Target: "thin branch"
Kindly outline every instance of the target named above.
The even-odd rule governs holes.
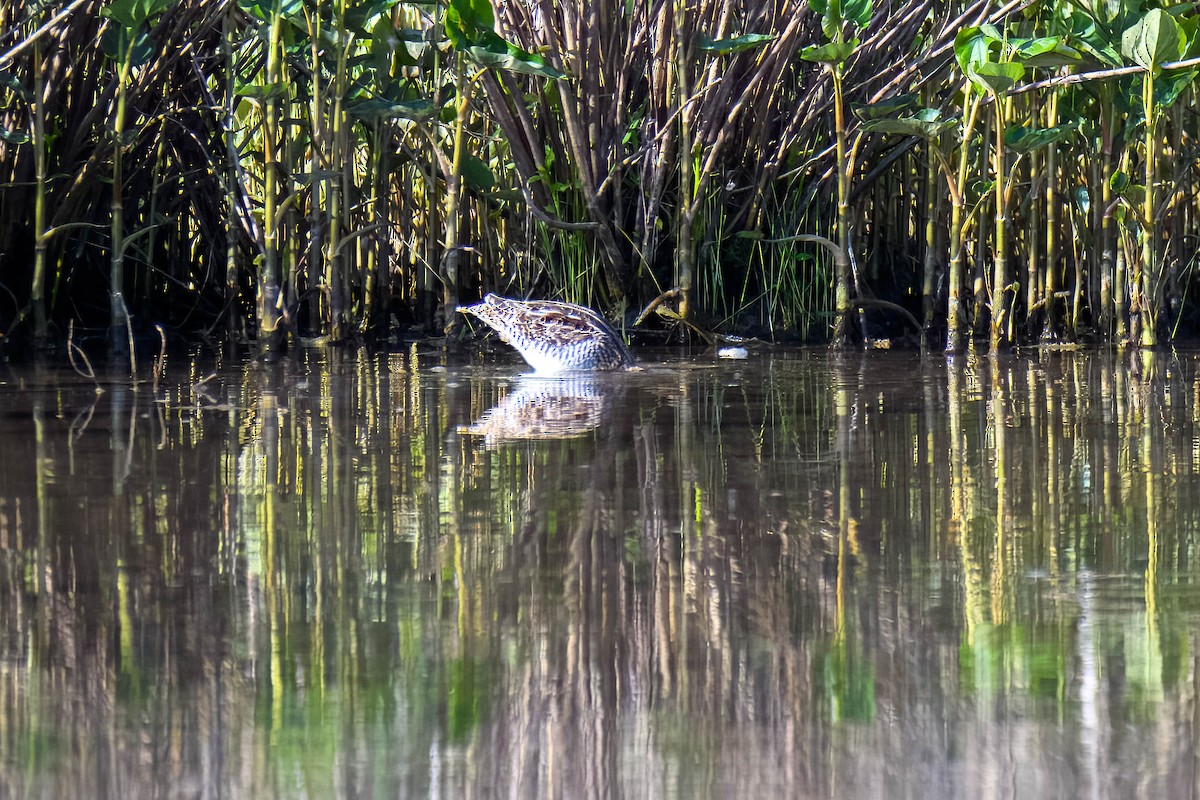
[[[1038,82],[1023,85],[1010,90],[1007,94],[1013,96],[1045,88],[1058,86],[1079,84],[1092,81],[1143,73],[1147,71],[1145,66],[1133,65],[1124,67],[1055,76]],[[1161,70],[1175,70],[1188,69],[1200,66],[1200,57],[1193,58],[1161,65]]]
[[[601,227],[600,223],[593,221],[572,223],[553,217],[538,206],[527,184],[518,180],[517,185],[529,208],[534,217],[551,227],[571,231],[595,231]]]
[[[4,54],[0,54],[0,69],[6,66],[12,61],[24,50],[32,45],[43,36],[49,33],[52,28],[71,14],[79,7],[91,0],[75,0],[71,4],[57,14],[17,45]]]
[[[634,321],[633,327],[638,327],[661,305],[665,302],[676,300],[681,296],[682,291],[678,286],[662,293],[649,303]]]

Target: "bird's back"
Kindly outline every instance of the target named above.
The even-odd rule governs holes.
[[[599,314],[583,306],[555,301],[519,301],[488,294],[481,303],[458,309],[475,316],[498,332],[501,338],[515,348],[537,372],[556,372],[572,370],[611,370],[634,367],[634,361],[618,334]]]

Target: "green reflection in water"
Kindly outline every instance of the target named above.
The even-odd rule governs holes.
[[[741,363],[669,362],[636,374],[549,382],[515,378],[511,368],[445,363],[434,356],[332,352],[269,366],[175,364],[161,388],[109,386],[101,396],[68,372],[8,372],[0,395],[0,796],[556,796],[781,796],[1179,794],[1196,788],[1197,683],[1200,379],[1193,356],[1050,354],[994,362],[791,352]]]

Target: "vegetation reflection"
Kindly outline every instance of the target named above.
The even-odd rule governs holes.
[[[1192,777],[1154,766],[1189,748],[1195,732],[1197,608],[1190,587],[1200,523],[1195,413],[1200,381],[1195,359],[1046,352],[1035,360],[921,360],[919,356],[795,354],[709,370],[674,366],[554,388],[437,356],[333,351],[269,367],[178,365],[157,391],[110,386],[101,394],[58,372],[11,373],[0,390],[8,408],[0,473],[0,795],[52,797],[179,786],[260,797],[485,793],[500,785],[519,795],[595,796],[649,785],[688,796],[799,788],[832,796],[924,786],[930,775],[1004,785],[1120,787],[1135,779],[1168,792]]]

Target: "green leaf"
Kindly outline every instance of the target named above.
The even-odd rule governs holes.
[[[1193,58],[1200,54],[1200,36],[1197,35],[1200,30],[1200,15],[1194,15],[1183,17],[1175,16],[1176,21],[1179,25],[1179,29],[1183,37],[1181,59]],[[1175,6],[1170,9],[1174,13],[1178,9],[1185,6]],[[1186,6],[1195,9],[1195,3],[1188,3]]]
[[[845,19],[851,22],[858,27],[865,27],[870,21],[873,12],[871,0],[844,0],[842,15]]]
[[[138,0],[138,10],[141,21],[146,21],[155,16],[167,10],[171,4],[173,0]]]
[[[21,145],[30,141],[29,135],[23,131],[19,130],[10,130],[0,127],[0,139],[10,144],[17,145]]]
[[[1196,77],[1197,72],[1193,70],[1173,70],[1162,74],[1154,81],[1154,102],[1158,108],[1167,108],[1177,102],[1187,88]]]
[[[1038,128],[1023,126],[1012,126],[1005,131],[1004,140],[1006,146],[1019,153],[1028,153],[1032,151],[1066,139],[1076,133],[1080,124],[1078,120],[1071,123],[1049,128]]]
[[[539,76],[551,79],[565,79],[566,74],[548,65],[542,57],[528,52],[504,40],[493,32],[487,31],[480,34],[478,44],[464,48],[468,55],[474,60],[484,66],[506,69],[514,72]]]
[[[462,164],[461,174],[468,185],[473,188],[480,191],[490,191],[495,185],[495,179],[490,169],[486,163],[474,155],[467,154]]]
[[[356,5],[348,4],[345,14],[345,27],[359,35],[364,35],[373,30],[382,20],[391,25],[391,10],[398,4],[399,0],[367,0]]]
[[[281,97],[286,91],[286,85],[282,83],[246,83],[236,82],[234,90],[236,95],[240,97],[263,100]]]
[[[933,114],[919,115],[908,117],[872,120],[864,123],[864,128],[870,131],[915,136],[928,140],[934,140],[943,133],[956,125],[958,119],[954,118],[940,119],[940,113],[935,109],[923,109]]]
[[[1037,39],[1027,40],[1014,48],[1015,60],[1019,61],[1028,69],[1042,68],[1053,68],[1077,65],[1082,61],[1082,54],[1076,49],[1068,45],[1059,37],[1044,37]]]
[[[1179,25],[1171,15],[1161,9],[1152,9],[1124,32],[1121,38],[1121,53],[1156,75],[1163,64],[1179,60],[1186,44],[1185,36]]]
[[[1081,186],[1076,188],[1073,194],[1074,203],[1079,213],[1086,217],[1090,210],[1090,194],[1086,186]]]
[[[1135,17],[1141,13],[1143,4],[1138,0],[1089,0],[1083,4],[1094,16],[1099,23],[1111,29],[1119,29],[1125,27],[1119,24],[1123,19]]]
[[[823,34],[828,41],[837,41],[842,38],[841,34],[844,23],[844,19],[840,15],[840,9],[838,14],[833,14],[836,1],[830,3],[830,10],[822,18],[821,25]]]
[[[762,34],[752,33],[730,38],[715,40],[705,35],[700,35],[697,40],[697,46],[701,51],[722,54],[729,54],[752,49],[776,38],[774,34]]]
[[[479,43],[481,35],[485,33],[494,33],[495,23],[494,12],[490,0],[450,0],[445,16],[445,29],[448,38],[456,49],[465,49]]]
[[[1146,190],[1144,185],[1136,184],[1130,184],[1120,193],[1120,197],[1131,206],[1137,209],[1144,207]]]
[[[405,119],[419,121],[431,117],[437,113],[437,108],[431,100],[423,98],[406,101],[393,101],[382,98],[370,98],[351,105],[348,110],[351,115],[363,119]]]
[[[1130,184],[1130,178],[1125,172],[1118,170],[1110,177],[1110,187],[1115,193],[1119,194],[1125,191]]]
[[[847,42],[832,42],[817,46],[808,46],[802,49],[800,54],[801,58],[807,61],[832,64],[842,64],[852,55],[859,44],[858,38]]]
[[[971,192],[980,197],[991,193],[996,185],[994,179],[978,179],[971,184]]]
[[[502,189],[490,192],[487,196],[491,200],[502,203],[519,203],[523,202],[524,198],[521,192],[515,189]]]
[[[980,33],[995,43],[1002,43],[1009,37],[992,23],[984,23],[979,28]]]
[[[272,8],[270,0],[237,0],[237,5],[240,9],[249,13],[258,19],[264,21],[269,20]]]
[[[445,27],[448,38],[456,49],[464,51],[479,64],[552,79],[560,79],[566,77],[564,73],[548,65],[541,56],[528,52],[500,37],[494,30],[494,14],[489,0],[452,0],[445,16]]]
[[[644,114],[638,114],[631,119],[622,138],[622,144],[628,147],[636,148],[640,140],[641,132],[644,121]]]
[[[277,13],[281,17],[290,18],[300,16],[304,10],[303,0],[237,0],[239,7],[263,21],[271,21]]]
[[[0,70],[0,86],[6,89],[27,102],[31,99],[32,95],[30,91],[26,89],[21,79],[11,72]]]
[[[105,55],[122,67],[128,59],[131,66],[140,66],[148,62],[153,54],[153,43],[144,27],[133,29],[120,26],[110,26],[102,36],[101,43]]]
[[[1024,68],[1020,63],[1006,62],[1000,63],[988,61],[973,64],[968,68],[967,73],[972,82],[990,94],[997,95],[1005,93],[1024,77]]]
[[[1119,67],[1122,63],[1120,56],[1110,40],[1097,26],[1094,20],[1079,10],[1070,15],[1071,31],[1069,38],[1070,44],[1079,50],[1082,55],[1106,67]]]
[[[927,107],[921,109],[912,116],[917,119],[923,122],[939,122],[943,119],[941,109]],[[957,117],[948,117],[948,121],[957,121]]]
[[[885,118],[891,118],[915,108],[919,105],[919,97],[915,94],[904,94],[871,104],[853,104],[852,109],[856,116],[863,121]]]
[[[389,18],[381,18],[374,28],[370,45],[372,53],[381,58],[395,56],[398,62],[406,66],[418,66],[429,45],[425,32],[418,29],[394,29]]]
[[[143,19],[139,17],[138,0],[111,0],[100,8],[101,16],[110,19],[127,28],[135,28]]]
[[[336,170],[331,170],[317,169],[306,172],[295,172],[291,174],[292,179],[299,185],[304,186],[309,186],[320,183],[327,183],[340,177],[342,173]]]
[[[957,61],[963,74],[968,75],[972,66],[992,60],[992,52],[994,48],[998,54],[998,41],[984,33],[980,27],[969,27],[963,29],[956,35],[954,48]]]

